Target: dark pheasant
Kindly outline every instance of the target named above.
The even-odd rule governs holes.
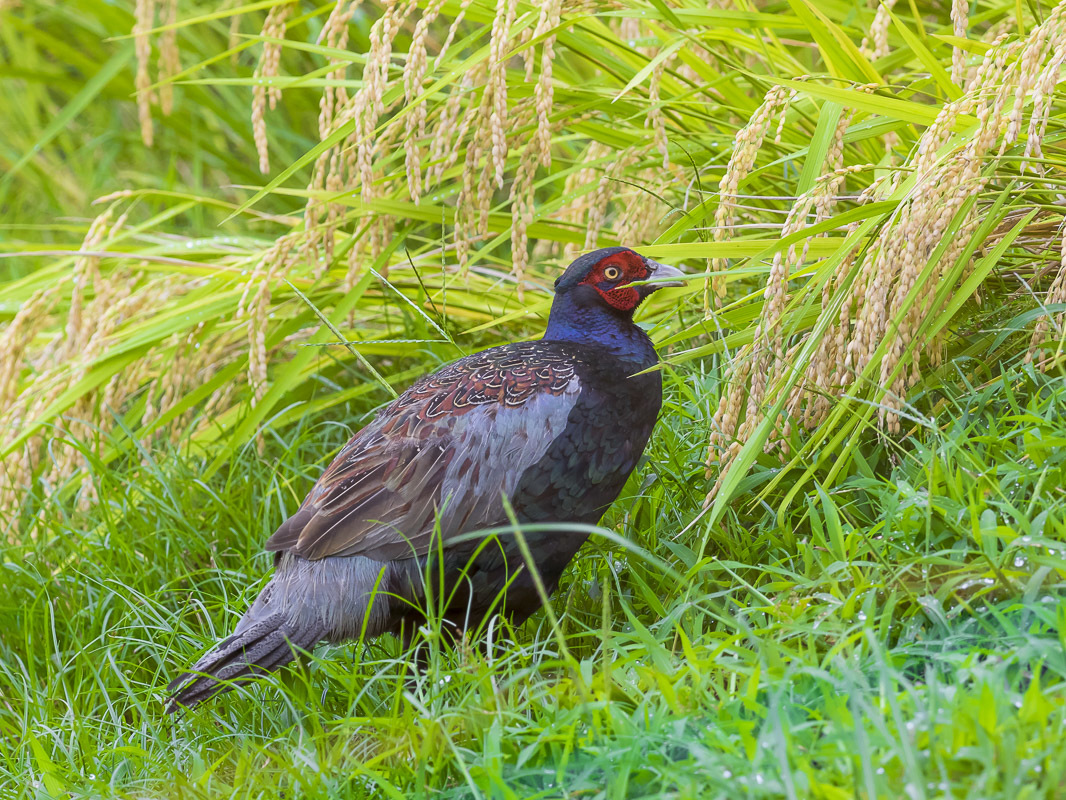
[[[274,576],[230,635],[170,685],[170,710],[194,705],[247,678],[279,667],[321,640],[337,641],[392,632],[410,639],[424,617],[427,579],[435,597],[446,599],[442,617],[459,630],[475,627],[490,613],[503,612],[519,623],[542,605],[514,534],[505,533],[490,541],[461,535],[509,524],[509,509],[520,523],[596,523],[618,495],[645,448],[661,406],[660,372],[642,372],[658,362],[651,340],[633,321],[634,310],[650,293],[683,273],[617,246],[581,256],[559,278],[545,336],[540,341],[503,345],[459,360],[414,384],[347,443],[298,509],[265,544],[276,555]],[[544,588],[553,592],[564,569],[587,537],[581,531],[536,530],[523,533]]]

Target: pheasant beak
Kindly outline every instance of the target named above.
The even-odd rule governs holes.
[[[649,275],[645,280],[640,282],[637,288],[642,298],[647,296],[660,288],[681,286],[685,285],[683,281],[676,279],[685,277],[685,273],[675,267],[657,262],[646,258],[645,262],[650,271]]]
[[[671,286],[685,286],[684,280],[677,280],[685,277],[685,274],[678,268],[648,259],[646,261],[647,265],[651,271],[648,280],[649,285],[659,288]]]

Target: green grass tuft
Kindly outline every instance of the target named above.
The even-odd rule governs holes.
[[[570,657],[561,652],[545,615],[537,614],[521,631],[495,630],[489,659],[476,648],[441,649],[431,640],[427,671],[416,674],[395,639],[320,649],[303,669],[290,669],[174,719],[162,713],[163,686],[209,642],[227,633],[261,584],[270,560],[260,544],[296,503],[348,429],[324,418],[269,431],[265,455],[246,448],[226,471],[201,481],[202,462],[163,452],[131,482],[127,466],[96,474],[103,503],[86,514],[66,514],[42,502],[29,542],[6,553],[0,617],[2,784],[23,788],[23,796],[177,796],[448,797],[1014,797],[1055,795],[1066,765],[1059,743],[1066,719],[1064,506],[1066,386],[1030,372],[1017,371],[950,398],[939,416],[916,426],[907,447],[871,439],[857,451],[848,474],[831,489],[815,486],[782,517],[755,494],[779,466],[759,464],[729,514],[711,530],[700,526],[705,404],[714,379],[694,372],[668,380],[669,401],[647,458],[604,523],[639,547],[672,560],[675,577],[601,537],[582,550],[552,603]]]
[[[453,143],[459,159],[413,204],[399,139],[374,152],[375,200],[365,204],[357,180],[332,196],[340,225],[329,264],[294,257],[278,274],[260,269],[280,238],[300,241],[331,56],[319,37],[333,4],[301,0],[286,29],[277,79],[283,99],[266,117],[272,174],[259,174],[250,113],[265,5],[180,2],[174,113],[153,109],[154,146],[144,147],[137,124],[132,0],[0,2],[0,336],[37,290],[56,288],[55,302],[10,363],[11,408],[0,408],[0,456],[6,469],[25,443],[41,442],[41,462],[20,477],[18,506],[0,511],[0,797],[247,798],[1036,798],[1066,793],[1066,388],[1060,303],[1050,290],[1060,269],[1066,109],[1061,86],[1046,96],[1050,116],[1041,158],[1025,158],[1027,135],[985,159],[986,185],[970,202],[982,226],[970,232],[957,216],[907,295],[934,292],[948,311],[921,316],[911,344],[923,356],[930,333],[944,336],[944,363],[920,359],[920,381],[908,389],[901,437],[880,434],[877,363],[860,375],[816,430],[789,432],[786,460],[753,438],[712,511],[703,460],[728,370],[766,316],[765,290],[774,254],[810,245],[789,276],[780,327],[786,368],[810,356],[834,321],[857,268],[836,272],[850,251],[868,252],[906,206],[921,135],[961,90],[949,76],[956,50],[973,70],[998,29],[1022,40],[1051,12],[1052,3],[974,2],[961,40],[943,2],[895,3],[880,57],[859,51],[878,11],[868,3],[761,2],[718,9],[690,0],[625,0],[596,15],[568,2],[553,50],[552,166],[532,175],[528,286],[521,300],[511,270],[515,188],[535,122],[516,127],[534,94],[521,55],[540,8],[520,1],[509,45],[505,181],[489,200],[485,236],[470,239],[470,274],[459,269],[455,210],[473,127]],[[692,274],[688,288],[661,292],[640,314],[666,358],[666,408],[643,464],[566,574],[550,608],[516,630],[495,624],[490,648],[443,646],[430,624],[422,672],[394,638],[320,648],[305,662],[173,719],[162,711],[166,683],[237,622],[271,569],[261,544],[299,503],[337,448],[396,390],[464,352],[540,334],[566,246],[584,245],[588,218],[600,202],[599,244],[629,243]],[[388,67],[388,111],[375,125],[379,143],[394,116],[426,108],[428,129],[416,137],[426,158],[449,96],[477,110],[486,80],[461,81],[489,58],[496,2],[448,0],[430,31],[428,70],[415,102],[403,102],[402,73],[416,23],[400,25]],[[797,89],[776,141],[774,122],[738,192],[740,227],[719,242],[713,227],[734,139],[774,84]],[[839,164],[850,171],[826,219],[789,237],[780,230],[797,196],[820,181],[845,113]],[[76,305],[75,252],[102,206],[92,201],[117,190],[124,227],[108,233]],[[103,330],[91,353],[64,349],[72,308],[98,324],[125,289],[154,302]],[[364,2],[351,20],[342,85],[356,92],[381,6]],[[267,382],[258,403],[250,379],[256,316],[236,309],[262,289]],[[705,314],[699,286],[709,259],[729,259],[725,305]],[[350,273],[347,256],[384,217],[394,224],[386,249]],[[1048,320],[1048,375],[1024,364],[1034,323]],[[966,115],[948,131],[944,152],[964,152],[980,128]],[[930,270],[957,235],[967,246],[936,280]],[[145,418],[167,376],[178,378],[161,417]],[[79,448],[99,502],[84,504],[81,465],[67,447]],[[446,57],[436,54],[462,5],[468,12]],[[860,203],[860,193],[896,174],[900,187]],[[111,406],[105,388],[114,375],[131,379]],[[1026,126],[1036,106],[1031,88],[1021,115]],[[152,34],[154,81],[162,36]]]

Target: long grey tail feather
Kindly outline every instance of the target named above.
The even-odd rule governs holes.
[[[310,650],[326,633],[325,626],[311,625],[297,629],[281,614],[275,614],[225,639],[209,652],[187,672],[175,679],[167,688],[171,695],[167,708],[168,713],[194,706],[255,676],[267,673],[293,660],[297,650]]]

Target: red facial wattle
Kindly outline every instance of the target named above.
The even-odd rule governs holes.
[[[630,311],[636,308],[641,299],[639,293],[635,288],[629,287],[621,288],[605,291],[596,287],[606,303],[617,309],[624,311]]]
[[[593,287],[608,305],[621,311],[633,311],[639,304],[642,298],[640,292],[635,288],[627,285],[631,282],[645,280],[649,277],[650,271],[644,262],[637,254],[630,252],[623,252],[605,258],[596,265],[582,282]]]

